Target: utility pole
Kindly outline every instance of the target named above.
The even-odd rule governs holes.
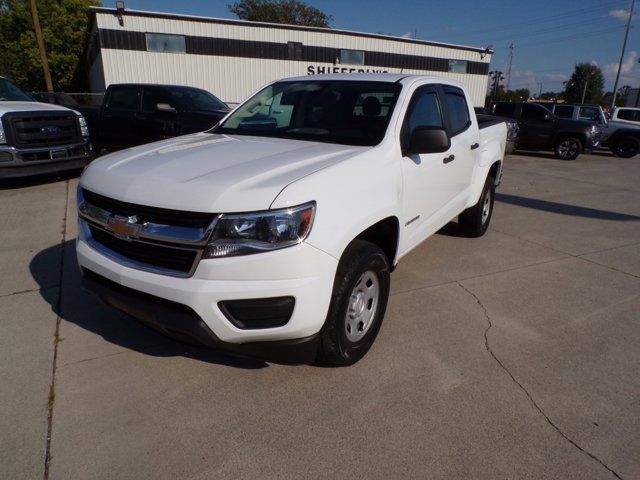
[[[537,82],[539,86],[539,94],[538,99],[540,99],[542,92],[543,82]]]
[[[493,71],[489,72],[489,77],[492,78],[493,82],[492,87],[491,89],[492,93],[491,99],[497,99],[498,90],[499,84],[500,81],[504,80],[503,72],[499,71]]]
[[[42,64],[47,90],[48,92],[53,92],[53,87],[47,59],[46,50],[43,38],[37,9],[36,0],[30,0],[31,6],[31,10],[34,26],[35,34],[38,44]]]
[[[509,57],[506,75],[506,89],[508,92],[510,85],[510,79],[511,75],[513,58],[515,45],[512,42],[509,46]]]
[[[583,89],[581,102],[579,103],[584,104],[585,100],[586,93],[588,84],[589,77],[586,77],[585,79],[585,83]]]
[[[631,2],[627,24],[623,43],[621,53],[614,85],[611,99],[610,110],[613,111],[615,104],[617,89],[623,61],[629,32],[633,15],[635,0],[631,0]]]

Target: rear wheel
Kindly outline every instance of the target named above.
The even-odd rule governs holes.
[[[377,245],[361,240],[354,240],[345,251],[337,269],[329,312],[321,333],[321,339],[317,362],[329,366],[346,366],[354,364],[367,353],[374,341],[380,328],[386,309],[390,284],[390,266],[386,255]]]
[[[582,144],[578,138],[572,137],[563,137],[558,140],[555,147],[555,156],[560,159],[565,160],[575,160],[582,151]]]
[[[623,158],[630,158],[640,153],[640,142],[636,138],[629,136],[625,136],[616,141],[612,146],[611,151],[617,156]]]
[[[485,234],[488,229],[493,210],[495,193],[495,180],[490,174],[486,180],[483,190],[478,203],[464,211],[459,216],[459,227],[464,234],[470,237],[479,237]]]

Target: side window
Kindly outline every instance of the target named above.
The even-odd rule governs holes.
[[[137,111],[139,104],[139,89],[135,87],[125,87],[121,88],[116,88],[111,91],[108,107],[117,110],[128,110]]]
[[[624,120],[637,121],[638,119],[636,115],[634,110],[626,109],[619,109],[617,114],[617,118]]]
[[[465,130],[471,123],[469,110],[466,98],[461,90],[455,88],[445,87],[445,100],[446,110],[448,117],[452,135],[455,135]]]
[[[573,108],[572,106],[560,105],[556,105],[554,111],[555,115],[558,117],[567,119],[571,119],[573,116]]]
[[[516,103],[498,103],[493,106],[493,113],[498,116],[501,116],[514,118],[516,110]]]
[[[598,108],[592,107],[580,107],[579,112],[578,119],[582,120],[586,120],[596,122],[600,121],[600,113]]]
[[[408,136],[410,137],[414,130],[418,127],[438,127],[443,128],[441,109],[436,91],[423,89],[415,92],[410,113],[406,123]]]
[[[157,111],[157,104],[162,103],[167,104],[174,108],[176,107],[175,103],[171,97],[167,94],[163,90],[155,88],[145,88],[143,95],[142,104],[142,111],[152,113]]]
[[[550,115],[552,113],[543,107],[533,104],[524,104],[522,112],[522,118],[529,120],[543,121],[546,119],[546,115]]]

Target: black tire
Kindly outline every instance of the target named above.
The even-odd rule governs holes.
[[[387,256],[377,245],[361,240],[354,240],[347,248],[342,256],[337,269],[329,311],[320,335],[320,342],[317,360],[318,364],[333,367],[353,365],[366,354],[375,340],[383,320],[388,300],[390,284],[390,265]],[[353,294],[360,288],[373,288],[373,281],[371,286],[365,285],[371,273],[375,274],[378,290],[377,299],[371,303],[358,295],[358,301],[352,301]],[[366,326],[362,323],[362,331],[350,330],[352,322],[357,322],[360,329],[360,318],[354,315],[359,306],[363,314],[371,313],[370,320]]]
[[[554,150],[555,156],[560,159],[565,160],[573,160],[577,158],[582,151],[582,142],[578,138],[574,137],[566,136],[568,137],[563,137],[557,140]]]
[[[486,180],[479,201],[473,206],[467,209],[458,216],[458,221],[461,232],[465,235],[471,237],[480,237],[484,235],[488,229],[493,212],[495,196],[495,180],[490,174]],[[488,212],[485,210],[488,206]]]
[[[617,156],[621,158],[630,158],[640,153],[640,142],[635,137],[629,136],[625,136],[615,141],[610,150]]]

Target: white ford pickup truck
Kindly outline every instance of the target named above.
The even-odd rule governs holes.
[[[85,288],[103,301],[173,338],[240,354],[281,362],[318,362],[335,366],[350,365],[362,358],[372,345],[384,317],[390,286],[390,273],[401,258],[456,216],[464,233],[475,237],[485,234],[492,215],[495,188],[501,177],[507,126],[495,119],[479,126],[469,97],[462,86],[444,78],[393,74],[350,74],[313,76],[281,80],[266,86],[230,113],[211,131],[174,138],[108,155],[88,165],[78,186],[79,233],[76,250]]]

